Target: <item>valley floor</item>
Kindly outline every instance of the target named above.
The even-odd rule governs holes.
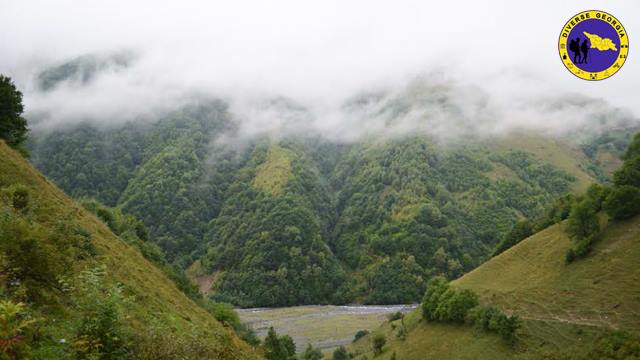
[[[386,320],[388,315],[400,311],[405,313],[415,308],[417,305],[375,305],[369,306],[359,305],[345,306],[323,305],[311,305],[279,308],[265,308],[239,309],[238,313],[242,321],[252,327],[260,338],[264,338],[269,328],[273,326],[278,334],[291,336],[296,344],[298,353],[304,350],[309,343],[327,353],[339,346],[351,343],[357,330],[372,330],[378,327]]]

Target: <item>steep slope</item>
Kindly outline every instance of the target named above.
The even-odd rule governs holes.
[[[76,284],[82,271],[100,268],[104,275],[105,287],[116,286],[127,300],[122,310],[124,326],[130,327],[139,346],[144,346],[144,339],[162,342],[171,337],[173,341],[163,345],[167,352],[163,355],[172,358],[171,351],[179,358],[179,347],[200,346],[203,352],[222,359],[247,359],[256,358],[254,351],[236,337],[231,330],[223,326],[210,314],[188,298],[157,268],[145,259],[142,255],[113,234],[108,227],[69,198],[46,179],[18,154],[0,141],[0,185],[5,196],[0,208],[0,234],[4,250],[2,258],[11,264],[28,261],[28,254],[38,254],[35,261],[40,265],[27,272],[23,271],[17,273],[21,278],[7,283],[7,277],[2,278],[3,298],[21,299],[30,303],[35,314],[45,326],[35,346],[44,358],[71,358],[79,343],[65,345],[64,338],[75,340],[78,323],[83,323],[82,307],[74,300],[73,289],[83,287]],[[16,280],[25,284],[26,296],[13,287]],[[16,199],[29,199],[17,206]],[[145,333],[154,334],[151,338],[143,338]],[[162,348],[161,342],[149,347]],[[17,198],[15,193],[28,195]],[[14,257],[16,250],[22,256]],[[80,298],[80,302],[93,300]],[[98,297],[97,301],[109,301]]]
[[[574,176],[576,180],[572,185],[572,191],[581,192],[585,190],[592,182],[601,181],[612,174],[611,168],[619,167],[619,160],[616,155],[605,161],[606,156],[610,154],[603,150],[597,151],[597,156],[603,156],[603,161],[597,165],[579,148],[559,139],[547,138],[539,135],[531,134],[517,134],[517,133],[492,144],[487,144],[490,148],[500,152],[519,151],[525,152],[529,154],[538,161],[545,162]],[[606,170],[600,170],[600,166],[606,168]],[[604,178],[598,178],[598,174],[604,176]]]
[[[196,102],[151,121],[140,121],[119,126],[103,128],[84,123],[79,125],[55,130],[45,135],[32,134],[33,163],[67,193],[76,198],[87,196],[93,197],[110,206],[120,206],[127,212],[143,220],[167,255],[169,260],[188,266],[194,259],[189,256],[197,248],[206,229],[206,224],[216,215],[222,200],[222,193],[242,158],[237,159],[226,153],[217,155],[215,159],[209,156],[214,150],[209,143],[216,133],[229,130],[225,105],[216,101]]]
[[[453,139],[419,132],[411,135],[370,136],[346,143],[333,142],[317,134],[244,135],[243,123],[221,100],[199,100],[160,117],[103,127],[87,123],[35,134],[31,145],[35,165],[73,197],[89,196],[141,219],[169,261],[198,278],[202,291],[238,305],[254,306],[325,303],[403,303],[419,301],[428,278],[439,273],[453,279],[481,264],[518,220],[537,218],[555,198],[568,192],[580,192],[593,182],[606,182],[620,147],[628,142],[629,132],[605,130],[618,124],[625,130],[634,122],[627,118],[603,122],[603,131],[580,130],[576,136],[558,138],[543,133],[479,136],[470,130]],[[441,107],[456,122],[464,123],[465,115],[447,91],[417,86],[406,99],[401,95],[390,103],[374,98],[345,105],[365,124],[378,121],[378,114],[393,125],[416,111],[427,127],[433,110]],[[286,129],[303,129],[311,111],[283,100],[259,110],[286,119]],[[307,281],[299,282],[291,297],[285,286],[274,286],[282,291],[277,295],[257,284],[293,282],[293,274],[304,273]],[[299,264],[290,261],[298,250],[310,259]],[[256,240],[261,236],[272,237],[269,241]]]
[[[310,160],[292,144],[272,144],[256,146],[247,165],[240,170],[239,175],[230,187],[230,193],[221,208],[220,215],[209,223],[209,230],[204,238],[208,246],[207,254],[200,260],[205,275],[217,270],[221,274],[213,288],[215,298],[244,306],[277,306],[334,301],[335,288],[342,282],[343,274],[339,264],[327,242],[327,225],[333,215],[327,189],[318,180],[318,171]]]
[[[592,253],[585,259],[566,265],[563,255],[572,244],[562,230],[563,224],[556,225],[537,234],[523,243],[508,250],[457,281],[457,286],[473,289],[482,297],[510,312],[526,314],[526,318],[548,321],[555,321],[604,327],[640,332],[640,305],[637,301],[640,297],[640,269],[638,265],[640,258],[640,218],[636,218],[620,223],[614,223],[605,229],[602,235],[604,240],[596,243]]]
[[[322,271],[337,274],[323,283],[335,292],[329,296],[322,291],[290,299],[259,301],[263,296],[223,297],[226,301],[247,305],[335,302],[399,303],[417,301],[424,290],[425,280],[432,274],[443,273],[454,278],[480,264],[515,222],[524,217],[537,217],[552,199],[570,190],[579,190],[597,179],[584,168],[592,162],[570,143],[535,136],[507,138],[492,143],[472,142],[467,146],[443,144],[425,137],[411,137],[392,140],[376,139],[345,145],[307,139],[271,141],[265,139],[233,147],[214,140],[225,135],[227,113],[222,105],[188,107],[153,124],[128,125],[111,129],[100,129],[85,125],[36,138],[34,142],[34,162],[73,196],[94,196],[110,205],[115,205],[143,220],[170,260],[185,269],[208,252],[204,269],[200,261],[195,267],[207,293],[212,280],[224,280],[223,271],[239,267],[245,255],[213,264],[265,229],[264,223],[242,223],[258,214],[255,204],[290,199],[292,189],[306,210],[319,229],[304,233],[306,243],[318,242],[330,248],[313,251],[325,254],[326,260],[309,262],[328,265]],[[290,266],[284,257],[277,257],[270,271]],[[264,247],[250,249],[254,261],[266,256]],[[271,233],[285,233],[286,221],[272,224]],[[342,269],[352,275],[349,282],[340,283]],[[258,282],[235,279],[236,284]],[[296,188],[287,189],[289,184],[300,183]],[[558,152],[565,154],[561,157],[548,156]],[[247,292],[238,287],[231,292]],[[272,150],[259,150],[267,144]]]
[[[388,323],[380,329],[391,343],[382,359],[388,359],[394,351],[398,359],[446,358],[451,359],[540,359],[588,358],[588,353],[604,334],[614,329],[627,331],[635,336],[640,335],[640,229],[640,215],[625,221],[608,225],[588,257],[567,265],[564,260],[564,254],[573,245],[563,230],[564,223],[557,224],[534,235],[496,257],[454,282],[455,286],[472,290],[480,296],[480,302],[497,305],[503,311],[519,315],[524,322],[515,348],[507,345],[497,336],[485,333],[469,326],[427,323],[421,320],[420,311],[414,311],[405,321],[410,331],[405,341],[396,339],[394,331]],[[355,353],[367,353],[371,351],[370,337],[357,342],[351,350]]]
[[[576,181],[576,177],[527,152],[516,149],[496,150],[489,146],[472,140],[465,144],[442,144],[426,137],[411,137],[393,141],[384,141],[354,145],[337,165],[333,180],[339,190],[337,207],[338,217],[334,233],[333,244],[339,257],[353,270],[365,269],[366,287],[350,285],[354,297],[372,303],[403,303],[417,301],[423,292],[426,280],[430,275],[444,274],[453,279],[478,265],[519,218],[538,216],[555,197],[570,191]],[[377,266],[389,256],[391,267]],[[400,261],[416,263],[416,266],[402,266]]]

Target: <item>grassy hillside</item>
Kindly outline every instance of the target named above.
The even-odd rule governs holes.
[[[547,359],[584,358],[593,345],[609,330],[623,330],[636,336],[640,334],[640,215],[628,220],[609,224],[602,233],[602,239],[595,244],[591,254],[586,258],[567,265],[564,260],[564,254],[573,245],[563,230],[564,223],[557,224],[525,240],[454,282],[454,286],[470,289],[480,295],[480,302],[496,305],[505,312],[518,314],[524,321],[515,347],[508,346],[496,335],[487,334],[470,326],[421,322],[420,311],[413,311],[405,320],[409,333],[405,341],[397,340],[393,326],[399,328],[399,321],[385,325],[378,330],[385,334],[390,343],[381,359],[389,359],[394,351],[398,359]],[[371,356],[371,335],[354,344],[350,351]]]
[[[82,234],[91,241],[87,246],[95,249],[95,255],[70,258],[67,267],[60,270],[56,277],[72,283],[82,270],[100,265],[106,266],[106,283],[118,285],[127,300],[123,309],[123,319],[136,335],[158,328],[169,329],[167,333],[157,332],[154,336],[167,336],[173,340],[167,345],[177,347],[198,337],[203,350],[222,359],[247,359],[256,358],[254,351],[238,339],[233,332],[216,321],[213,316],[189,299],[158,269],[145,259],[142,255],[113,234],[108,227],[60,191],[18,154],[0,141],[0,186],[3,190],[22,185],[29,193],[29,207],[20,211],[8,207],[6,203],[0,203],[4,222],[0,222],[0,226],[10,227],[13,221],[26,223],[29,229],[37,229],[48,236],[37,237],[38,246],[56,248],[65,255],[71,249],[60,248],[56,234],[65,234],[60,228],[81,229]],[[51,285],[34,277],[33,288],[40,286],[39,297],[24,296],[11,288],[12,284],[3,284],[2,297],[21,300],[27,302],[44,330],[36,347],[47,347],[45,358],[53,353],[60,358],[73,352],[60,339],[74,340],[74,325],[80,317],[68,291],[61,286]],[[49,257],[61,255],[45,252],[38,261],[43,262]],[[10,243],[19,239],[5,238],[2,243]],[[0,236],[12,233],[0,231]]]
[[[255,177],[252,184],[258,189],[274,195],[279,195],[289,179],[292,175],[291,164],[291,158],[295,155],[290,151],[277,146],[273,146],[269,148],[266,161],[257,167]]]
[[[511,312],[522,313],[524,317],[542,320],[556,321],[614,328],[640,332],[640,263],[640,217],[620,223],[613,223],[603,231],[603,241],[596,243],[592,254],[583,260],[567,265],[562,254],[572,245],[562,229],[563,224],[552,226],[509,250],[458,280],[455,284],[474,290],[483,298]]]

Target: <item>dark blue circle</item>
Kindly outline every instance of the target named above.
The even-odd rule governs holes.
[[[596,19],[587,19],[576,24],[569,34],[567,41],[567,49],[572,61],[577,67],[586,72],[598,72],[606,70],[614,64],[618,58],[620,50],[620,41],[617,33],[611,24],[604,20]],[[587,39],[588,50],[586,62],[581,63],[577,63],[573,61],[574,57],[574,53],[570,49],[570,42],[578,38],[581,44]],[[608,38],[615,44],[616,50],[606,50],[602,51],[591,47],[591,43],[584,32],[596,35],[604,39]],[[580,56],[584,55],[581,51]],[[603,16],[609,16],[604,13]]]

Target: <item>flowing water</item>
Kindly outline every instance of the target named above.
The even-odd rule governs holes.
[[[415,308],[417,305],[372,305],[368,306],[362,305],[341,306],[325,305],[312,305],[278,308],[263,308],[239,309],[238,314],[243,322],[250,325],[262,340],[272,325],[279,335],[287,334],[293,338],[298,352],[304,351],[309,343],[325,351],[350,343],[358,330],[373,330],[386,320],[389,314],[399,311],[405,313]]]

